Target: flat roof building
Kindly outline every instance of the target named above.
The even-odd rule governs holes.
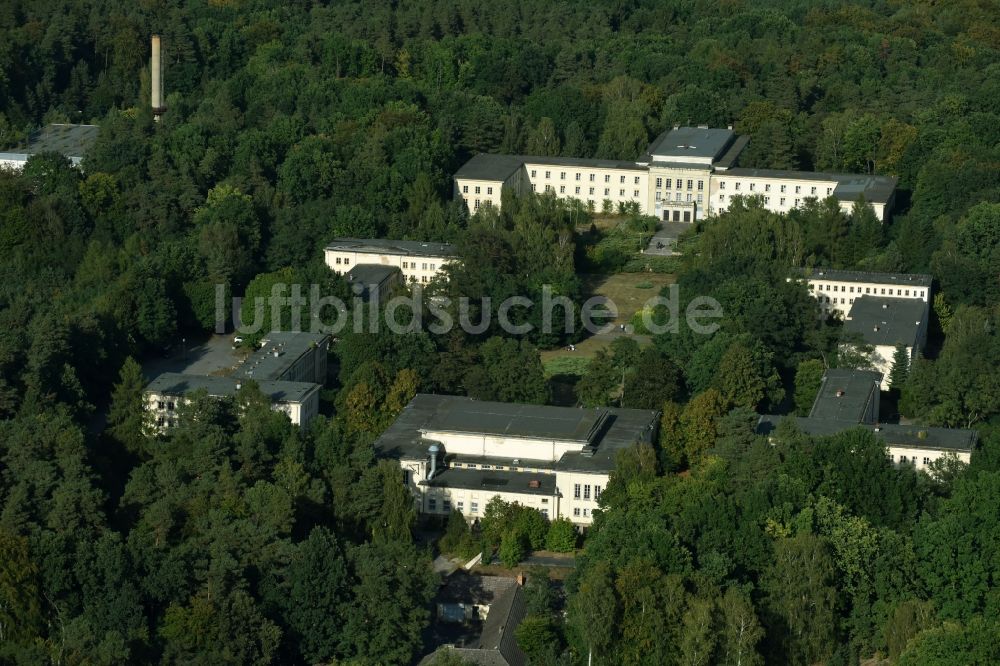
[[[584,409],[479,401],[467,397],[418,394],[374,444],[378,456],[399,460],[418,509],[423,514],[443,514],[459,510],[469,521],[478,518],[493,495],[538,509],[549,518],[565,517],[580,525],[588,525],[619,451],[641,442],[653,442],[659,418],[655,411],[611,408]]]
[[[247,382],[253,381],[271,401],[274,409],[285,412],[294,424],[304,426],[319,413],[319,391],[326,382],[330,335],[317,333],[271,331],[261,342],[261,346],[241,363],[230,376],[221,376],[178,373],[163,373],[148,384],[144,391],[146,409],[152,413],[157,429],[161,431],[177,424],[179,404],[188,402],[188,394],[204,389],[209,396],[220,398],[231,397]]]
[[[932,462],[945,455],[954,454],[961,462],[969,463],[977,440],[977,433],[973,430],[879,423],[880,373],[865,370],[829,369],[823,375],[821,386],[808,417],[769,415],[759,417],[756,429],[757,433],[773,439],[780,423],[791,418],[799,431],[812,436],[831,436],[859,427],[871,432],[885,444],[888,457],[896,465],[911,465],[920,470],[926,469]]]
[[[336,238],[328,244],[324,253],[327,266],[338,273],[348,273],[355,267],[360,265],[389,267],[398,269],[406,283],[429,283],[433,278],[443,275],[443,269],[446,264],[457,259],[457,253],[453,245],[444,243],[403,240],[344,238]],[[363,279],[371,279],[372,275],[366,274]]]
[[[67,157],[74,166],[79,166],[85,154],[96,140],[99,133],[99,127],[95,125],[67,124],[60,123],[48,125],[32,133],[23,145],[0,153],[0,167],[21,169],[30,156],[46,152],[55,152]]]
[[[249,379],[177,373],[162,373],[144,389],[147,409],[153,413],[157,428],[161,430],[177,425],[179,404],[188,402],[190,394],[203,390],[212,398],[232,398]],[[318,396],[320,385],[315,383],[274,380],[255,381],[263,394],[270,398],[274,409],[286,413],[294,424],[305,425],[318,413]]]

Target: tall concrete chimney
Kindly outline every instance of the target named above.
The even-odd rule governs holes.
[[[158,121],[165,110],[163,103],[163,71],[161,55],[161,39],[159,35],[152,35],[152,42],[151,71],[151,105],[155,120]]]

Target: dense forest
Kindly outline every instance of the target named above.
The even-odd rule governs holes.
[[[579,304],[587,294],[577,272],[618,270],[627,264],[574,205],[534,195],[470,216],[452,198],[450,175],[476,151],[634,159],[658,133],[675,123],[731,124],[751,139],[742,165],[888,174],[900,178],[897,211],[884,227],[862,206],[846,216],[830,201],[815,201],[785,216],[768,212],[752,197],[683,240],[684,258],[669,264],[684,299],[711,294],[727,313],[716,335],[660,334],[644,347],[625,338],[592,359],[574,389],[580,405],[606,404],[621,390],[628,405],[662,411],[659,442],[622,456],[559,604],[537,604],[518,640],[537,664],[726,664],[854,664],[874,656],[898,664],[987,664],[1000,662],[1000,321],[1000,13],[990,1],[683,0],[322,2],[309,0],[133,3],[59,0],[10,0],[0,5],[0,146],[14,146],[46,122],[98,123],[101,135],[78,171],[57,154],[35,155],[21,173],[0,171],[0,662],[24,664],[211,663],[410,663],[430,650],[422,641],[436,584],[398,465],[374,459],[371,443],[418,390],[539,404],[554,399],[537,352],[576,340],[571,333],[504,336],[495,325],[479,333],[345,333],[335,348],[336,379],[324,394],[323,415],[308,429],[293,427],[249,384],[231,401],[195,399],[170,435],[151,436],[143,421],[141,362],[179,337],[206,334],[215,326],[215,284],[233,295],[264,294],[276,280],[319,285],[324,294],[347,294],[347,285],[323,265],[321,248],[335,235],[453,241],[462,259],[437,288],[451,296],[538,296],[545,284]],[[771,447],[753,434],[754,412],[807,410],[824,367],[859,364],[841,352],[839,325],[819,322],[804,286],[786,280],[792,267],[817,266],[932,273],[936,291],[927,357],[894,374],[892,396],[904,416],[923,424],[977,428],[980,443],[970,466],[944,465],[929,475],[891,466],[874,438],[859,431],[818,439],[784,428]],[[149,35],[163,35],[167,110],[158,124],[149,110]]]

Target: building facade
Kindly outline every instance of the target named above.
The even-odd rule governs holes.
[[[144,391],[146,407],[153,420],[151,425],[158,431],[162,432],[179,424],[181,406],[190,403],[192,393],[204,390],[210,398],[234,398],[244,385],[244,381],[234,377],[218,377],[207,375],[194,375],[178,373],[163,373],[150,383]],[[284,412],[294,425],[305,426],[318,414],[320,385],[314,383],[267,380],[256,382],[262,393],[270,398],[274,410]]]
[[[877,217],[885,222],[891,211],[896,183],[893,177],[742,168],[736,166],[740,154],[748,142],[746,137],[736,135],[731,129],[675,126],[652,141],[646,153],[633,162],[597,159],[478,154],[459,169],[454,178],[454,195],[464,201],[471,214],[487,204],[499,207],[504,190],[517,194],[549,192],[561,198],[579,200],[593,210],[602,210],[606,201],[616,208],[623,203],[635,203],[642,213],[665,220],[689,222],[719,214],[727,210],[736,195],[759,195],[768,211],[787,212],[804,204],[807,199],[834,197],[845,212],[850,212],[859,198],[871,205]]]
[[[639,442],[651,442],[655,435],[659,416],[654,411],[605,408],[586,410],[571,408],[477,401],[466,397],[418,394],[374,445],[379,456],[398,460],[418,512],[425,515],[446,515],[456,510],[471,522],[482,516],[488,502],[495,497],[535,508],[550,519],[565,517],[580,526],[589,525],[614,465],[617,452]]]
[[[443,276],[443,268],[447,263],[456,259],[456,253],[452,244],[399,240],[340,238],[332,241],[325,249],[325,261],[327,266],[338,273],[347,273],[359,265],[375,265],[398,268],[407,283],[429,283],[433,278]]]

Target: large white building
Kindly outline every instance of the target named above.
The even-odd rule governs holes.
[[[261,342],[261,346],[228,376],[201,375],[178,373],[162,373],[144,389],[145,408],[151,413],[156,429],[161,431],[178,424],[178,407],[190,401],[190,394],[203,389],[210,397],[225,398],[234,396],[246,382],[253,381],[271,401],[273,409],[286,413],[293,424],[304,426],[319,413],[319,392],[326,380],[330,335],[316,333],[272,331]]]
[[[327,266],[338,273],[349,273],[357,265],[374,265],[398,268],[407,283],[428,283],[434,278],[443,274],[443,267],[457,256],[454,248],[451,244],[417,241],[376,239],[338,238],[330,242],[325,249],[325,262]]]
[[[765,208],[777,212],[787,212],[801,205],[809,198],[822,199],[833,196],[845,212],[850,212],[859,197],[871,205],[877,217],[885,222],[890,214],[897,180],[893,177],[762,169],[739,168],[736,161],[749,140],[728,129],[676,126],[660,135],[635,162],[627,161],[558,157],[478,154],[459,169],[454,178],[455,195],[464,201],[471,214],[487,203],[499,208],[503,192],[550,192],[561,198],[576,199],[600,211],[607,200],[615,207],[622,203],[636,203],[642,213],[666,220],[688,222],[718,214],[727,210],[735,195],[761,195]]]
[[[884,444],[890,461],[897,466],[907,465],[925,471],[931,463],[947,455],[952,455],[960,461],[968,464],[977,441],[977,432],[972,430],[897,424],[883,424],[878,421],[881,373],[863,370],[831,369],[824,374],[821,386],[808,417],[797,417],[766,415],[759,417],[756,431],[774,440],[778,424],[785,419],[793,419],[798,429],[807,434],[818,436],[829,436],[855,428],[862,428],[871,432]]]
[[[495,496],[537,509],[550,519],[564,517],[581,526],[589,525],[619,451],[640,442],[651,442],[657,433],[658,413],[654,411],[610,408],[584,409],[478,401],[466,397],[418,394],[374,444],[378,456],[399,460],[419,513],[442,516],[456,510],[471,522],[482,515],[487,503]]]
[[[32,134],[25,145],[0,152],[0,167],[20,170],[31,156],[46,152],[55,152],[67,157],[74,166],[79,166],[82,162],[85,153],[95,141],[99,132],[99,127],[95,125],[63,124],[50,124]]]

